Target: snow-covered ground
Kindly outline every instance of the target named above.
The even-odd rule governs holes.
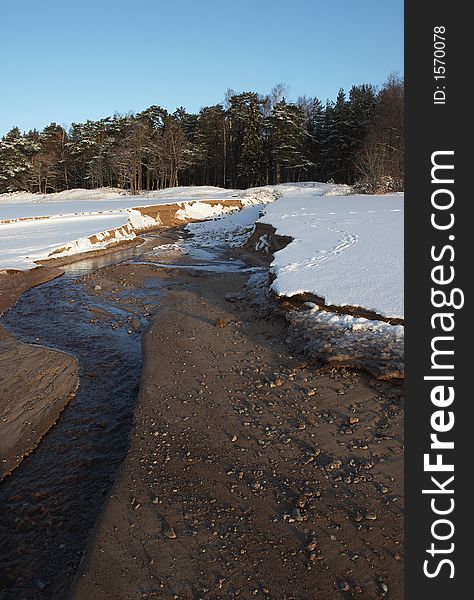
[[[118,189],[108,188],[93,190],[78,189],[65,191],[53,194],[35,194],[27,192],[20,192],[5,194],[0,194],[0,222],[6,220],[48,216],[58,216],[104,212],[111,212],[116,214],[137,206],[147,206],[165,204],[176,201],[190,201],[206,199],[229,199],[239,196],[242,192],[214,187],[182,187],[144,193],[138,196],[132,196]]]
[[[309,292],[339,306],[356,306],[390,317],[403,317],[403,195],[370,196],[336,195],[349,190],[328,186],[306,185],[277,190],[282,196],[272,204],[251,206],[240,211],[203,222],[190,224],[185,228],[195,236],[199,247],[241,246],[253,231],[255,220],[271,224],[279,234],[294,238],[287,247],[275,253],[272,268],[276,277],[271,285],[266,273],[259,270],[248,279],[247,290],[250,295],[265,311],[271,301],[268,287],[289,296],[302,292]],[[288,341],[297,349],[330,363],[362,368],[381,378],[401,378],[404,373],[404,327],[378,319],[369,319],[331,311],[308,301],[303,307],[286,312],[289,328]],[[264,251],[270,247],[268,236],[264,233],[255,248]],[[180,244],[178,250],[185,253],[192,239]]]
[[[91,190],[70,190],[54,194],[45,195],[25,193],[0,194],[0,269],[27,269],[36,266],[36,261],[54,257],[64,257],[92,250],[103,249],[113,243],[134,239],[139,231],[161,224],[154,219],[141,214],[135,207],[143,207],[176,204],[176,216],[177,220],[203,219],[210,218],[230,210],[221,204],[214,205],[206,204],[202,200],[228,200],[239,198],[244,205],[271,201],[274,197],[270,190],[256,190],[252,191],[226,190],[214,187],[183,187],[144,193],[140,196],[131,196],[115,189]]]
[[[243,208],[242,210],[225,215],[216,219],[211,219],[204,221],[188,224],[185,229],[190,233],[199,237],[199,241],[202,246],[209,247],[213,247],[217,244],[223,246],[238,247],[244,244],[252,230],[262,211],[262,204],[255,204]]]
[[[331,312],[327,305],[358,307],[391,318],[403,318],[403,194],[377,196],[351,195],[348,186],[310,182],[240,190],[227,190],[211,187],[185,187],[146,193],[134,197],[117,190],[74,190],[46,196],[31,194],[0,194],[0,268],[32,268],[37,260],[53,256],[65,256],[105,247],[112,242],[133,239],[139,231],[160,224],[155,218],[143,214],[134,208],[170,204],[176,204],[175,218],[184,222],[200,218],[185,228],[196,237],[158,249],[162,259],[163,252],[191,254],[195,259],[202,252],[206,260],[228,246],[242,246],[251,235],[257,222],[271,225],[279,235],[293,239],[286,247],[275,253],[271,267],[274,277],[271,286],[277,295],[291,296],[306,292],[324,300],[325,306],[308,305],[302,310],[291,310],[287,315],[290,339],[298,347],[319,358],[366,368],[380,376],[403,377],[403,326]],[[248,285],[268,294],[269,280],[259,271]],[[221,204],[205,204],[204,200],[221,201],[239,199],[242,210]],[[263,236],[256,244],[256,249],[266,251],[269,240]]]
[[[123,215],[111,214],[91,214],[87,215],[56,217],[18,222],[14,223],[0,224],[0,269],[28,269],[37,266],[33,261],[45,258],[56,249],[65,247],[70,242],[72,252],[69,254],[106,247],[100,244],[94,248],[88,238],[100,232],[121,228],[125,221]],[[134,233],[117,232],[117,240],[133,239]]]
[[[286,194],[273,204],[266,206],[260,222],[272,225],[278,235],[289,236],[294,240],[283,249],[275,253],[271,268],[276,277],[271,286],[277,295],[291,296],[306,292],[323,299],[326,305],[361,307],[385,317],[403,318],[403,194],[376,196],[363,195],[325,196],[308,191],[304,194]],[[266,240],[261,238],[257,244],[262,250],[265,246]]]
[[[74,189],[48,195],[19,192],[0,195],[0,269],[28,269],[35,266],[37,261],[53,257],[64,257],[92,250],[98,250],[120,241],[131,240],[142,230],[160,224],[151,218],[142,215],[133,208],[171,204],[178,204],[176,218],[180,220],[207,219],[229,211],[228,206],[204,204],[205,200],[225,200],[240,199],[243,205],[265,204],[272,201],[279,195],[291,193],[295,195],[305,194],[308,189],[315,193],[343,193],[346,187],[311,182],[307,183],[268,186],[246,190],[231,190],[210,186],[180,187],[143,193],[139,196],[132,196],[119,189],[107,188],[95,190]]]

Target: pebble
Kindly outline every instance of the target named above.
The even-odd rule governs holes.
[[[344,592],[348,592],[350,590],[350,586],[349,585],[346,581],[343,580],[339,582],[339,584],[340,590]]]
[[[304,508],[307,502],[307,496],[305,495],[301,495],[298,499],[296,503],[297,507],[300,508]]]
[[[175,531],[173,527],[166,525],[165,525],[163,529],[164,531],[164,535],[169,539],[176,539],[177,536]]]
[[[380,585],[380,590],[382,595],[384,595],[388,593],[388,586],[383,582],[382,582],[378,585]]]

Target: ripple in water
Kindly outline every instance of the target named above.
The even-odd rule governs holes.
[[[141,336],[125,327],[112,328],[109,322],[90,324],[91,314],[84,304],[97,304],[97,297],[91,298],[82,284],[74,282],[74,273],[69,273],[61,278],[30,290],[23,295],[15,307],[4,316],[1,322],[23,341],[42,344],[73,354],[79,361],[80,387],[78,393],[62,414],[59,420],[32,454],[0,486],[0,554],[1,560],[0,599],[31,600],[63,597],[85,549],[87,537],[99,514],[127,451],[141,368]],[[110,310],[110,304],[103,307]]]

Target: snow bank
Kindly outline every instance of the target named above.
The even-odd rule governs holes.
[[[276,230],[276,234],[293,238],[292,242],[283,249],[275,253],[271,268],[275,276],[272,287],[277,295],[286,296],[308,293],[323,299],[325,305],[360,307],[386,317],[403,318],[403,195],[398,194],[379,196],[354,195],[336,196],[334,187],[325,190],[325,184],[318,184],[313,188],[304,186],[294,193],[285,194],[274,203],[265,207],[264,214],[258,221],[270,225]]]
[[[379,321],[328,312],[315,305],[309,310],[290,311],[286,316],[289,323],[289,341],[299,349],[316,358],[332,363],[366,369],[376,377],[388,379],[404,377],[404,327]]]
[[[107,232],[123,227],[125,221],[123,215],[105,214],[91,214],[84,216],[67,216],[0,224],[0,269],[28,269],[37,266],[34,261],[46,258],[53,252],[69,246],[74,247],[76,252],[83,252],[89,250],[89,244],[86,240],[95,235],[101,236]],[[136,234],[128,233],[128,239],[132,239]],[[105,242],[99,247],[104,247],[109,242]],[[95,245],[93,249],[100,248]]]
[[[213,247],[217,245],[226,245],[232,247],[238,247],[243,245],[254,226],[255,221],[259,218],[262,209],[262,205],[258,204],[249,204],[238,211],[233,211],[213,219],[195,223],[191,223],[186,226],[186,230],[190,233],[199,237],[200,246]]]
[[[190,202],[188,203],[180,203],[181,208],[176,211],[176,217],[181,221],[194,220],[207,219],[236,209],[232,207],[225,207],[221,204],[215,204],[213,205],[200,202]]]
[[[156,226],[161,224],[161,221],[159,217],[155,218],[142,214],[139,210],[133,209],[127,209],[128,216],[128,220],[131,225],[136,232],[145,231]]]

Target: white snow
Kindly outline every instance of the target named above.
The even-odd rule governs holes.
[[[95,234],[120,228],[124,223],[123,215],[109,214],[89,214],[91,215],[54,217],[50,218],[0,224],[0,269],[27,269],[37,266],[34,261],[46,258],[49,254],[57,249],[71,245],[70,250],[65,250],[62,256],[105,247],[107,243],[103,242],[96,245],[92,248],[89,237]],[[133,239],[136,235],[132,233],[127,234],[118,232],[118,239]]]
[[[27,269],[36,266],[35,261],[56,257],[69,256],[76,253],[105,248],[113,242],[134,239],[136,233],[159,225],[160,221],[142,214],[135,208],[171,204],[177,204],[177,217],[183,220],[206,219],[235,210],[220,203],[212,206],[201,201],[239,199],[245,207],[274,200],[276,196],[271,187],[246,190],[228,190],[211,186],[192,187],[181,187],[143,193],[139,196],[132,196],[118,189],[108,188],[93,190],[76,189],[48,195],[19,192],[0,195],[0,269]],[[89,238],[95,235],[101,239],[92,243]]]
[[[292,192],[280,198],[274,203],[265,207],[261,222],[273,225],[278,235],[289,236],[294,239],[285,248],[275,253],[271,268],[276,277],[271,286],[277,295],[291,296],[306,292],[323,299],[326,305],[362,307],[385,317],[403,318],[403,195],[397,194],[377,196],[359,195],[332,196],[320,195],[321,189],[305,189],[296,194]]]
[[[161,224],[161,221],[158,216],[156,219],[147,215],[143,215],[139,210],[132,209],[128,209],[128,219],[130,223],[135,231],[142,231]]]
[[[23,192],[0,194],[0,221],[37,217],[58,216],[104,212],[110,212],[115,213],[140,206],[151,206],[165,204],[182,200],[188,201],[207,199],[228,199],[238,197],[240,194],[234,190],[225,190],[220,188],[200,187],[188,187],[186,188],[174,188],[152,192],[146,192],[139,196],[133,196],[125,194],[119,190],[107,188],[100,190],[86,190],[82,189],[70,190],[48,195]]]
[[[198,220],[201,219],[208,219],[224,213],[229,212],[236,209],[229,207],[224,207],[221,203],[213,205],[197,202],[188,202],[186,203],[179,203],[180,208],[176,211],[176,217],[180,220],[186,221],[192,219]]]
[[[216,245],[227,245],[233,247],[241,246],[246,240],[253,228],[255,222],[259,217],[262,210],[262,205],[258,204],[246,206],[240,210],[227,213],[217,218],[195,223],[191,223],[186,226],[186,230],[193,234],[199,236],[199,241],[202,246],[212,247]]]
[[[306,182],[240,190],[227,190],[210,186],[173,188],[131,196],[118,189],[86,190],[72,190],[48,195],[17,193],[0,195],[0,269],[12,268],[23,269],[34,267],[37,260],[103,248],[116,241],[133,239],[137,233],[159,224],[154,218],[141,214],[137,207],[177,203],[177,218],[208,220],[188,225],[189,232],[207,233],[199,240],[208,240],[209,246],[215,244],[242,245],[257,219],[274,226],[279,234],[293,237],[293,241],[284,249],[275,254],[272,269],[276,277],[272,285],[277,294],[290,296],[306,291],[324,299],[326,304],[359,306],[385,316],[403,317],[403,196],[350,196],[348,186],[311,182]],[[226,206],[217,201],[239,198],[245,207],[242,211]],[[260,251],[268,248],[268,239],[262,237],[258,243]],[[218,203],[212,206],[199,200],[214,200]]]
[[[0,195],[0,269],[26,269],[36,266],[35,261],[51,257],[66,256],[106,247],[121,240],[132,240],[140,232],[161,223],[136,208],[164,204],[176,204],[178,220],[200,220],[185,227],[196,237],[162,247],[160,251],[186,253],[211,261],[218,247],[241,246],[252,232],[256,221],[272,225],[278,234],[293,239],[285,248],[275,253],[271,267],[274,277],[272,288],[277,295],[291,296],[306,292],[323,299],[326,305],[360,307],[386,317],[403,318],[403,194],[377,196],[351,195],[348,186],[310,182],[239,190],[226,190],[214,187],[180,187],[132,196],[120,190],[74,190],[48,195],[21,193]],[[314,305],[304,310],[291,310],[287,317],[290,324],[290,338],[303,349],[313,355],[365,368],[384,375],[403,372],[403,326],[338,314]],[[269,284],[264,275],[258,273],[248,281],[264,305],[269,303]],[[256,250],[268,253],[271,246],[269,236],[264,233],[256,243]],[[244,208],[225,207],[220,201],[239,198]],[[201,200],[218,201],[212,207]]]

